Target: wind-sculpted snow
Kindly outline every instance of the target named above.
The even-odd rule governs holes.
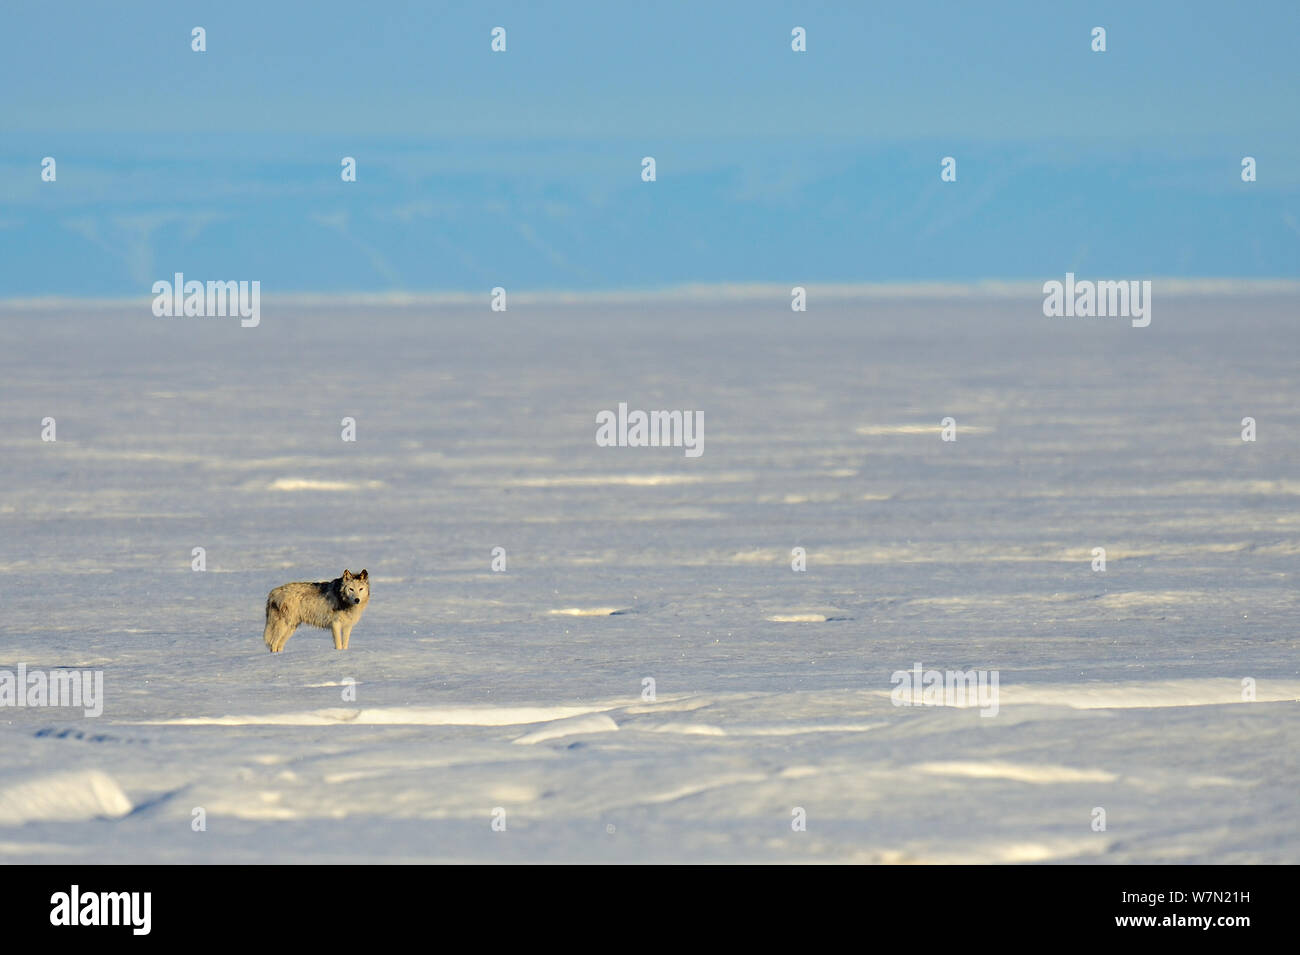
[[[66,772],[32,775],[0,788],[0,826],[20,826],[30,822],[53,821],[73,821],[103,818],[120,818],[131,811],[133,805],[112,777],[100,770],[79,770]]]

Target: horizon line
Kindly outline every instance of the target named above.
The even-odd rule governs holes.
[[[986,279],[970,282],[757,283],[690,283],[647,289],[561,290],[534,289],[512,292],[505,286],[508,299],[521,304],[553,305],[740,302],[789,297],[793,288],[804,287],[808,297],[841,301],[860,299],[912,299],[1017,298],[1044,294],[1043,281]],[[260,293],[260,280],[242,280],[259,282],[259,297],[268,304],[288,306],[335,307],[400,307],[424,305],[478,305],[493,294],[489,287],[480,291],[296,292]],[[1300,295],[1300,279],[1262,278],[1197,278],[1153,277],[1147,280],[1163,294],[1184,297],[1235,295]],[[156,296],[152,293],[118,297],[46,295],[0,298],[0,310],[78,307],[117,308],[151,303]],[[1132,281],[1128,279],[1099,278],[1095,281]]]

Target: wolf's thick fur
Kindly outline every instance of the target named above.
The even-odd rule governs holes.
[[[280,652],[299,625],[303,624],[331,630],[335,649],[347,649],[351,631],[368,605],[369,595],[368,572],[363,569],[358,576],[345,569],[343,576],[326,582],[294,582],[274,588],[267,597],[264,642],[272,653]]]

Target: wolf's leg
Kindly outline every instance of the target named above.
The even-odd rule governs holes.
[[[345,645],[342,630],[343,625],[340,621],[336,620],[331,623],[331,628],[335,650],[345,649]]]
[[[342,649],[347,650],[349,647],[350,634],[353,627],[352,624],[347,624],[342,629],[342,636],[341,640],[342,644]]]
[[[287,624],[278,613],[268,613],[264,636],[264,641],[270,652],[279,652],[283,645],[284,640],[288,638],[285,634]]]
[[[277,621],[277,631],[274,637],[271,647],[271,652],[277,653],[282,651],[285,644],[295,631],[297,626],[290,625],[287,621]]]

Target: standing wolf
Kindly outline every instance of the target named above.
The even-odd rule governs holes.
[[[345,569],[342,577],[322,582],[294,582],[274,588],[267,597],[264,642],[272,653],[280,652],[301,623],[333,631],[334,649],[347,649],[351,631],[368,605],[369,595],[368,573],[364,568],[358,576]]]

